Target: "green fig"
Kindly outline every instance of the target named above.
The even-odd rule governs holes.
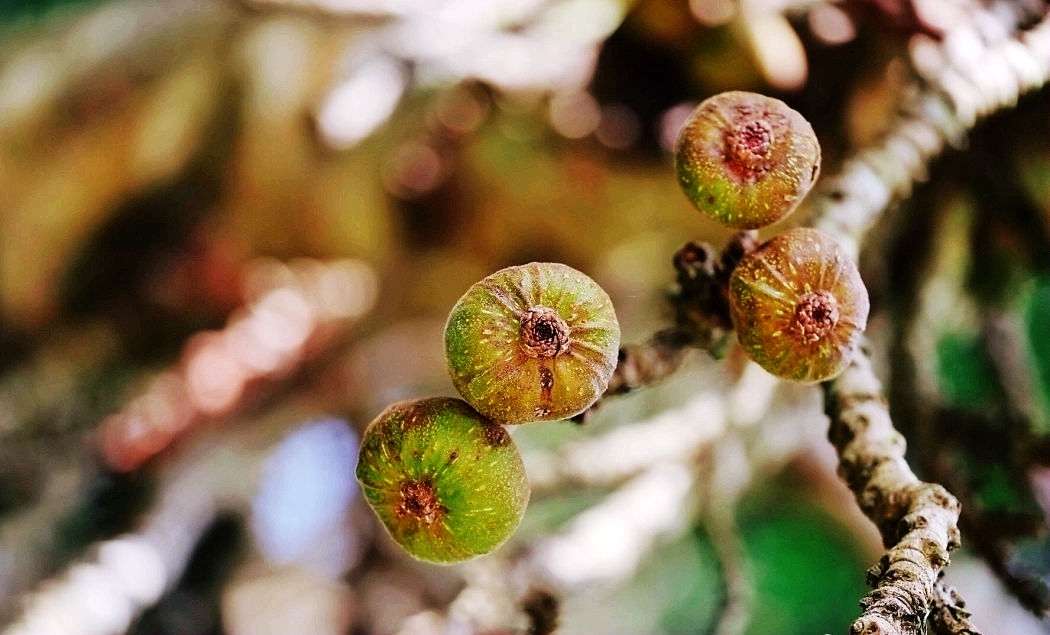
[[[699,210],[726,226],[741,229],[755,229],[774,223],[790,214],[813,185],[819,172],[821,156],[820,146],[812,127],[803,116],[779,100],[758,94],[731,90],[705,99],[692,113],[678,135],[675,150],[675,166],[679,183],[689,199]]]
[[[571,417],[589,408],[605,392],[618,359],[620,330],[610,298],[600,286],[583,273],[560,263],[533,263],[505,268],[476,283],[462,296],[451,311],[445,329],[446,357],[453,382],[460,395],[484,416],[499,424],[515,424],[540,420],[557,420]]]
[[[507,430],[485,419],[461,399],[431,398],[393,404],[375,418],[364,432],[356,474],[368,502],[394,540],[415,558],[434,563],[451,564],[493,551],[512,534],[523,516],[530,493],[522,459]]]
[[[845,369],[856,349],[866,325],[869,309],[868,294],[856,266],[833,238],[814,228],[795,228],[778,235],[743,257],[734,269],[728,281],[731,317],[741,346],[752,359],[770,373],[783,378],[805,383],[824,381],[835,377]]]

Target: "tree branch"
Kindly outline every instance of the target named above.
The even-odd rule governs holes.
[[[1017,24],[1003,24],[1018,17],[1011,13],[994,14],[974,4],[971,18],[946,33],[942,42],[916,37],[911,62],[923,81],[915,85],[880,145],[860,152],[846,162],[837,176],[827,179],[810,204],[816,209],[813,225],[835,236],[846,249],[857,256],[864,236],[893,201],[908,195],[914,183],[924,178],[927,164],[948,145],[960,145],[978,119],[1004,107],[1013,106],[1021,94],[1044,85],[1050,78],[1050,19],[1046,15],[1035,27],[1012,38]],[[957,593],[945,591],[937,581],[948,561],[948,551],[959,544],[959,502],[940,485],[920,482],[904,460],[905,441],[893,426],[868,354],[861,351],[843,375],[825,385],[825,406],[832,423],[828,434],[840,457],[839,472],[856,496],[863,511],[878,527],[888,551],[868,575],[874,589],[862,601],[863,614],[851,625],[851,634],[910,634],[923,632],[929,611],[933,627],[943,633],[976,633]],[[993,23],[1003,28],[997,31],[982,27]]]
[[[573,420],[584,424],[605,398],[625,394],[656,383],[676,372],[691,349],[703,349],[718,357],[732,330],[727,291],[728,279],[737,262],[746,254],[758,247],[757,233],[750,231],[734,234],[719,257],[710,245],[689,241],[674,254],[673,263],[676,273],[675,287],[668,299],[675,313],[675,325],[659,331],[642,344],[628,344],[621,347],[617,366],[601,399]]]
[[[835,236],[847,250],[856,255],[864,235],[893,201],[908,196],[914,183],[925,178],[928,163],[948,145],[961,146],[967,132],[981,118],[1003,108],[1012,107],[1021,95],[1045,85],[1050,78],[1050,17],[1045,16],[1034,28],[1011,37],[1017,25],[1002,23],[1016,16],[1008,12],[995,13],[976,7],[970,10],[981,14],[947,32],[942,43],[916,36],[910,61],[922,80],[910,88],[895,120],[890,123],[889,131],[877,146],[860,151],[845,163],[837,176],[821,180],[820,191],[807,202],[815,212],[813,226]],[[999,38],[988,35],[989,31],[999,33]]]
[[[946,633],[977,633],[967,621],[956,596],[949,597],[936,589],[939,577],[949,561],[949,551],[959,546],[960,536],[957,524],[960,510],[959,502],[940,485],[919,481],[904,459],[905,440],[894,428],[868,355],[859,353],[840,377],[824,385],[826,411],[831,420],[829,438],[839,454],[839,473],[854,493],[862,510],[878,527],[888,551],[869,572],[869,583],[874,589],[860,602],[864,612],[851,626],[851,635],[914,635],[922,632],[931,606],[954,619],[939,618],[941,623],[962,625]]]

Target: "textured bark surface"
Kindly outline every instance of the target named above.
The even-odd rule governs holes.
[[[868,582],[874,589],[860,601],[864,613],[851,625],[850,633],[857,635],[909,635],[923,633],[930,608],[935,605],[951,616],[956,628],[943,632],[976,633],[959,605],[958,596],[950,596],[938,588],[938,579],[949,562],[949,552],[961,543],[957,524],[960,508],[958,501],[939,484],[920,482],[905,460],[905,440],[894,428],[877,378],[867,354],[858,354],[840,377],[825,385],[825,409],[831,420],[829,438],[839,454],[839,473],[854,493],[862,510],[878,527],[888,552],[868,572]]]

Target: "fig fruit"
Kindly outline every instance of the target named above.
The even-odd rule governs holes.
[[[522,460],[507,430],[483,418],[462,400],[449,398],[432,398],[391,404],[364,431],[356,473],[367,501],[395,541],[416,559],[437,563],[453,563],[491,552],[505,541],[518,525],[527,505],[530,492]]]
[[[728,227],[743,229],[755,229],[771,224],[789,215],[811,188],[819,173],[821,154],[819,143],[811,125],[803,116],[779,100],[755,93],[730,91],[710,97],[699,104],[680,131],[675,145],[675,168],[680,185],[689,199],[699,210]]]
[[[565,419],[586,410],[604,393],[617,362],[621,334],[611,300],[604,290],[587,275],[560,263],[533,263],[502,269],[470,287],[451,310],[445,329],[445,346],[448,365],[454,385],[464,399],[486,417],[499,424],[517,424],[531,421]]]
[[[741,346],[754,361],[774,375],[799,382],[810,383],[831,379],[844,370],[858,345],[870,312],[868,294],[855,264],[830,236],[812,228],[794,228],[776,236],[743,257],[733,270],[729,280],[730,314]]]

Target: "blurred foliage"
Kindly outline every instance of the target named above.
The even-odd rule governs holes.
[[[71,10],[76,7],[97,4],[100,0],[0,0],[0,14],[3,18],[0,28],[15,26],[24,26],[35,21],[39,21],[49,16]]]
[[[941,389],[948,404],[962,408],[987,410],[1001,404],[1004,397],[997,383],[994,367],[976,334],[946,334],[941,339],[937,346],[939,376],[941,380]]]
[[[747,632],[754,635],[766,633],[801,634],[824,631],[845,632],[856,615],[852,599],[862,596],[865,590],[863,582],[855,573],[865,567],[865,558],[843,527],[830,518],[816,503],[783,488],[788,484],[780,482],[762,490],[742,504],[740,525],[741,537],[747,549],[754,579],[754,604]]]
[[[1046,336],[1050,333],[1050,277],[1040,276],[1025,299],[1024,314],[1028,344],[1031,348],[1036,375],[1039,381],[1041,405],[1045,414],[1042,429],[1038,431],[1043,434],[1050,432],[1050,337]]]

